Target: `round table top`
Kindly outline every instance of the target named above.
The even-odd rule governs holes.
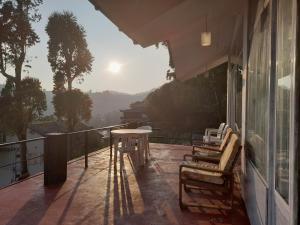
[[[148,134],[152,132],[152,130],[138,129],[117,129],[119,130],[114,130],[110,132],[113,134]]]

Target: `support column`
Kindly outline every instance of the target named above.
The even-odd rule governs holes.
[[[227,111],[226,122],[230,127],[234,129],[235,119],[235,100],[236,102],[235,95],[235,75],[236,75],[234,66],[232,63],[230,55],[228,58],[227,81]]]
[[[267,148],[268,156],[268,185],[269,183],[268,192],[268,216],[267,220],[269,225],[273,225],[276,221],[274,216],[276,212],[275,207],[275,201],[274,197],[275,189],[275,158],[276,134],[275,129],[276,129],[275,125],[276,121],[276,104],[275,106],[276,99],[276,95],[275,91],[276,87],[276,48],[277,42],[276,44],[277,28],[277,0],[270,1],[271,25],[271,52],[270,59],[271,65],[270,63],[269,82],[269,117],[268,134],[269,132],[268,139],[268,150]]]
[[[242,80],[243,78],[242,85],[242,114],[241,135],[241,143],[243,147],[242,149],[241,156],[241,163],[242,175],[241,179],[242,191],[242,195],[245,199],[244,191],[244,187],[243,189],[244,183],[244,178],[246,175],[246,157],[245,150],[244,146],[245,146],[246,128],[246,124],[247,96],[247,85],[248,65],[248,14],[248,0],[247,2],[247,6],[245,6],[243,20],[243,65]]]
[[[295,154],[294,177],[293,179],[295,180],[293,188],[294,190],[294,200],[292,209],[293,211],[293,220],[294,224],[300,224],[300,206],[299,202],[300,198],[300,193],[299,189],[300,185],[300,133],[300,123],[299,125],[300,117],[300,75],[299,77],[300,71],[300,0],[296,0],[296,5],[297,9],[296,14],[296,44],[295,67],[295,94],[294,92],[295,97],[294,104],[295,102],[294,115],[294,121],[295,119],[294,128],[294,148]]]
[[[228,60],[227,77],[227,107],[226,120],[226,124],[228,124],[231,128],[232,118],[232,114],[231,116],[232,110],[231,111],[232,107],[232,71],[231,58],[229,55]]]

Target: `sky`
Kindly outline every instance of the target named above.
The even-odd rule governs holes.
[[[61,12],[66,11],[72,11],[77,18],[79,23],[85,28],[88,47],[94,57],[93,68],[93,72],[85,76],[85,81],[81,84],[74,80],[74,86],[84,91],[98,91],[111,90],[128,93],[132,94],[147,91],[160,86],[166,82],[166,72],[168,69],[169,57],[167,49],[163,47],[156,48],[155,46],[144,48],[138,45],[134,45],[131,39],[127,37],[124,33],[120,32],[117,27],[100,12],[95,10],[94,6],[88,0],[44,0],[44,4],[39,7],[42,17],[41,21],[32,25],[40,38],[40,43],[29,49],[28,54],[32,68],[29,75],[37,78],[41,81],[43,89],[49,90],[53,90],[53,74],[47,59],[48,50],[47,47],[48,36],[45,30],[49,15],[55,11]],[[112,61],[121,64],[121,70],[117,73],[112,73],[107,69]],[[4,84],[4,80],[1,76],[0,82]]]

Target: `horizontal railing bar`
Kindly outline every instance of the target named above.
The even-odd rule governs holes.
[[[13,165],[18,164],[22,162],[27,161],[25,162],[38,158],[43,158],[44,154],[43,154],[41,155],[40,155],[30,158],[26,160],[20,160],[13,163],[8,164],[0,165],[0,169]]]
[[[62,134],[67,134],[69,135],[81,133],[89,132],[93,131],[106,130],[110,129],[115,128],[121,127],[129,125],[129,123],[123,123],[125,124],[121,124],[109,126],[98,128],[96,128],[85,130],[73,132],[65,133]],[[43,140],[47,137],[41,137],[37,138],[29,139],[13,142],[4,143],[0,144],[0,148],[3,147],[25,143],[41,140]]]
[[[106,130],[110,129],[115,128],[123,127],[128,125],[130,124],[126,123],[124,124],[114,125],[105,127],[97,128],[93,128],[91,129],[78,131],[66,133],[67,134],[69,135],[81,133],[89,132],[93,131]]]
[[[37,138],[29,139],[19,141],[6,143],[0,144],[0,148],[3,147],[9,146],[12,145],[20,144],[30,142],[41,140],[43,140],[47,137],[41,137]]]

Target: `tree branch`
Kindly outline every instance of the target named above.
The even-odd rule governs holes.
[[[15,81],[15,77],[6,73],[6,70],[4,66],[3,59],[2,49],[2,45],[1,43],[0,50],[0,72],[3,76],[9,80],[11,80]]]
[[[6,72],[2,64],[0,64],[0,71],[3,76],[9,80],[15,81],[15,77],[11,75],[10,75],[7,73]]]

